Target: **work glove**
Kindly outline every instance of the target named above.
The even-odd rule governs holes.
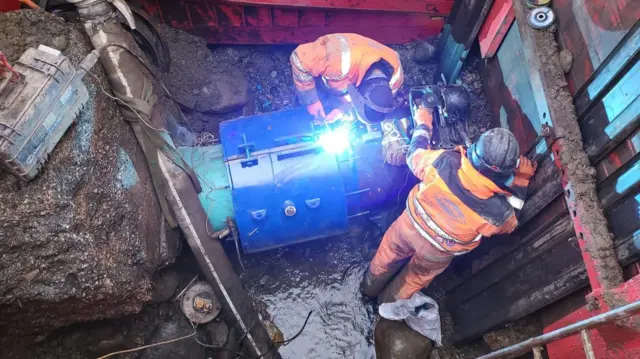
[[[522,187],[526,188],[529,184],[530,180],[534,175],[537,168],[537,163],[530,160],[524,156],[520,156],[514,175],[514,179],[513,184],[515,186]]]
[[[393,120],[384,120],[381,124],[383,132],[382,145],[383,155],[386,163],[395,166],[403,166],[406,162],[406,154],[408,150],[408,139],[402,135]]]
[[[323,105],[320,101],[317,101],[313,103],[308,105],[307,106],[307,111],[313,116],[315,120],[319,120],[324,121],[324,120],[326,116]]]

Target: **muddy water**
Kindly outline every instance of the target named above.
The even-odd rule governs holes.
[[[375,318],[374,309],[370,303],[364,303],[359,292],[359,284],[368,263],[365,258],[371,255],[371,244],[359,239],[367,236],[358,234],[354,236],[344,236],[304,243],[251,256],[245,257],[246,269],[242,279],[248,291],[264,305],[270,317],[283,333],[285,339],[289,339],[300,330],[309,311],[313,311],[307,325],[301,335],[289,344],[280,348],[280,352],[283,358],[359,358],[375,358],[372,335]]]

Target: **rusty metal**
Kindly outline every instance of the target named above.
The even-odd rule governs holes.
[[[551,148],[554,155],[554,161],[561,175],[561,181],[565,196],[589,279],[592,290],[614,288],[623,282],[621,269],[618,263],[612,240],[607,227],[607,222],[599,203],[592,171],[587,170],[591,167],[583,146],[576,114],[568,89],[564,87],[558,88],[558,84],[566,83],[563,71],[554,71],[554,66],[561,69],[558,56],[543,61],[538,57],[548,53],[547,49],[541,49],[539,44],[545,41],[556,41],[552,32],[540,31],[531,28],[527,22],[528,12],[522,1],[513,1],[514,9],[532,80],[541,86],[542,93],[536,93],[536,102],[545,102],[553,127],[555,139]],[[565,98],[567,103],[563,103],[559,98]],[[557,89],[552,95],[551,89]],[[543,118],[548,117],[545,111]]]
[[[227,2],[248,5],[287,6],[305,8],[327,8],[351,10],[372,10],[385,11],[408,12],[440,13],[449,11],[453,5],[454,0],[411,0],[397,1],[375,0],[227,0]]]
[[[209,0],[190,0],[178,2],[171,0],[140,0],[143,9],[166,24],[187,31],[204,38],[210,43],[241,44],[298,44],[312,41],[328,33],[357,33],[387,44],[399,44],[422,39],[438,34],[444,25],[444,19],[449,15],[453,0],[393,2],[377,1],[378,10],[367,10],[367,4],[375,1],[342,1],[345,5],[326,8],[291,6],[281,6],[282,2],[273,1],[273,6],[245,4],[231,1]],[[423,8],[411,4],[424,4]],[[337,5],[340,1],[332,1]],[[436,6],[428,6],[432,2]]]
[[[529,339],[521,343],[487,354],[476,359],[483,359],[502,358],[515,356],[527,353],[535,347],[576,334],[584,330],[595,328],[609,322],[621,320],[637,314],[640,310],[640,300],[627,305],[564,327],[549,333]]]
[[[190,287],[187,290],[181,300],[181,309],[185,315],[191,322],[201,324],[209,322],[216,318],[221,310],[221,305],[214,292],[212,287],[206,282],[202,281],[195,283]]]
[[[18,0],[1,0],[0,3],[0,12],[6,12],[20,9],[22,3]]]
[[[619,358],[622,352],[625,357],[632,358],[640,357],[640,318],[636,316],[622,321],[608,323],[588,332],[595,358]],[[544,328],[544,333],[550,333],[576,322],[589,319],[596,313],[606,314],[606,302],[630,303],[640,300],[640,276],[637,275],[617,288],[607,291],[606,297],[602,291],[591,293],[588,299],[588,305],[577,310],[549,326]],[[550,358],[559,359],[566,359],[575,357],[575,355],[583,350],[584,346],[581,336],[574,335],[547,344],[547,349]],[[584,358],[581,352],[577,357]]]
[[[489,58],[494,56],[510,28],[515,18],[512,4],[512,0],[494,0],[492,5],[482,26],[478,35],[478,41],[482,58]]]

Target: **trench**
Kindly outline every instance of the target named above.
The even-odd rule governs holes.
[[[389,221],[379,227],[367,220],[352,224],[348,234],[288,246],[243,257],[245,270],[240,276],[243,285],[255,300],[254,305],[263,318],[271,320],[288,340],[299,333],[296,339],[278,349],[283,358],[375,358],[373,331],[376,320],[375,305],[363,299],[359,291],[360,281]],[[185,110],[186,122],[177,123],[195,136],[196,144],[207,145],[216,142],[219,122],[241,116],[270,112],[295,107],[295,99],[288,59],[292,46],[208,46],[202,40],[162,26],[159,32],[175,39],[170,44],[172,52],[172,69],[179,69],[172,75],[180,80],[175,85],[192,91],[184,91],[190,97],[197,88],[199,97],[208,96],[211,82],[221,79],[228,81],[230,72],[236,76],[238,68],[246,80],[246,100],[244,105],[216,113]],[[174,264],[154,275],[156,289],[165,278],[174,278],[174,284],[162,302],[150,302],[137,314],[70,325],[56,330],[10,343],[12,347],[4,347],[0,356],[11,358],[93,358],[119,350],[146,345],[188,334],[193,330],[180,311],[175,297],[198,273],[191,253],[184,245]],[[472,113],[469,123],[469,135],[474,138],[492,126],[476,58],[471,58],[462,70],[460,81],[470,92],[472,100]],[[190,339],[178,343],[118,356],[118,358],[171,358],[175,357],[216,358],[219,352],[205,348]],[[432,83],[435,63],[417,65],[412,59],[415,43],[394,47],[400,55],[404,66],[406,87]],[[450,356],[446,350],[436,349],[434,358],[471,358],[475,353],[487,349],[474,347],[476,351],[465,352],[458,347]],[[235,250],[226,242],[228,257],[235,260]],[[234,86],[227,86],[231,91],[230,98],[239,95]],[[194,51],[201,56],[197,63],[191,61]],[[307,325],[302,325],[311,311]],[[431,288],[430,293],[435,296],[436,288]],[[23,49],[16,49],[15,57]],[[391,211],[398,215],[398,207]],[[209,83],[201,82],[205,77]]]

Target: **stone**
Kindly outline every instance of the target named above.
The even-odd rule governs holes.
[[[436,46],[427,41],[422,41],[417,44],[413,55],[413,59],[416,63],[421,64],[425,64],[434,59],[436,51]]]
[[[560,60],[560,64],[564,72],[567,73],[571,70],[573,62],[573,55],[571,51],[567,49],[564,49],[560,51],[559,56]]]
[[[67,36],[56,36],[53,40],[53,47],[58,50],[63,51],[68,47],[68,41],[66,37]]]
[[[374,330],[375,350],[377,359],[410,359],[429,358],[433,347],[432,341],[407,326],[403,321],[393,321],[382,318],[377,323]]]
[[[170,300],[175,292],[180,280],[179,274],[172,270],[168,270],[163,273],[159,274],[154,281],[153,293],[151,303],[158,303]]]
[[[0,330],[6,336],[45,333],[53,329],[74,323],[116,317],[139,312],[152,295],[152,276],[156,270],[173,262],[178,252],[178,231],[168,229],[156,199],[145,158],[128,123],[121,116],[117,104],[105,95],[101,88],[110,93],[110,86],[101,66],[95,66],[92,71],[98,77],[85,76],[90,99],[71,127],[56,146],[40,174],[32,181],[25,183],[0,170],[0,313]],[[67,37],[68,43],[65,53],[76,66],[92,49],[82,27],[65,24],[63,20],[47,12],[23,10],[0,14],[0,50],[15,49],[17,54],[40,43],[53,47],[53,34]],[[30,25],[23,26],[25,18]]]
[[[220,348],[224,346],[227,341],[228,333],[229,335],[229,330],[225,322],[217,319],[206,324],[205,327],[209,334],[210,340],[210,345]]]
[[[143,352],[139,359],[161,359],[180,358],[201,359],[205,359],[205,347],[200,345],[192,337],[179,341],[159,346],[151,347]],[[175,315],[172,319],[161,324],[156,330],[146,344],[151,344],[174,339],[189,335],[193,333],[194,329],[183,316]]]
[[[248,103],[248,83],[243,72],[227,63],[221,64],[216,64],[207,46],[206,40],[189,34],[181,30],[171,28],[167,26],[159,26],[159,34],[167,45],[171,54],[171,64],[169,73],[165,75],[163,80],[173,96],[180,105],[189,109],[205,113],[226,113],[240,108]]]

